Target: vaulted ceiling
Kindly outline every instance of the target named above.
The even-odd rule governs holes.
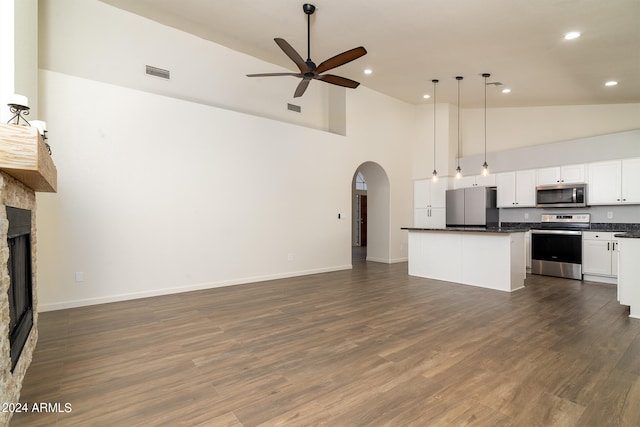
[[[490,107],[632,103],[640,103],[640,0],[348,0],[318,0],[312,3],[318,8],[311,20],[311,57],[317,63],[348,49],[362,45],[368,50],[368,55],[331,72],[353,79],[374,90],[413,104],[431,103],[422,96],[433,92],[432,79],[438,79],[437,102],[457,103],[457,85],[455,76],[464,76],[461,85],[461,104],[465,107],[481,107],[484,101],[484,80],[481,73],[491,73],[487,89]],[[259,1],[237,0],[101,0],[106,3],[190,33],[293,71],[298,69],[273,41],[274,37],[284,38],[306,59],[307,53],[307,18],[302,9],[303,1],[279,0]],[[566,41],[563,36],[571,31],[582,32],[582,37]],[[282,70],[268,69],[247,69],[247,74]],[[605,87],[605,81],[618,81],[617,86]],[[299,81],[291,78],[292,93]],[[364,68],[370,68],[373,74],[363,75]],[[504,88],[512,89],[510,93],[502,94]]]

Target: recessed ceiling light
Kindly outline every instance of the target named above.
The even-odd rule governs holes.
[[[372,69],[367,68],[367,69],[364,70],[364,74],[367,75],[371,75],[372,73]]]
[[[605,83],[605,86],[609,86],[607,87],[614,86],[615,86],[619,83],[616,81],[609,81]]]
[[[430,97],[430,95],[428,94],[426,94],[424,95],[423,96],[424,99],[429,99]]]
[[[502,88],[502,93],[506,94],[511,92],[511,89],[507,88],[503,89]]]
[[[564,39],[567,40],[572,40],[580,37],[581,35],[581,33],[577,32],[573,31],[575,32],[569,32],[564,35]]]

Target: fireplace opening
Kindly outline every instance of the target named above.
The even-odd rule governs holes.
[[[32,271],[31,256],[31,211],[12,207],[6,207],[7,217],[9,222],[8,239],[9,254],[8,267],[8,272],[10,279],[10,284],[8,292],[10,319],[9,328],[11,371],[13,372],[33,325]]]

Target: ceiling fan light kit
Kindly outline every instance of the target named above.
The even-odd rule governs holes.
[[[367,53],[366,49],[362,46],[346,51],[326,60],[318,65],[311,60],[310,43],[310,16],[315,12],[316,8],[313,4],[303,4],[303,11],[307,16],[307,57],[306,62],[291,45],[282,38],[275,38],[274,40],[281,49],[296,65],[300,71],[299,73],[271,73],[249,74],[247,76],[252,77],[292,76],[297,77],[302,79],[295,90],[294,97],[299,97],[304,94],[311,80],[318,80],[335,85],[354,89],[359,86],[359,82],[339,76],[331,74],[321,74],[325,72],[338,67],[359,58]]]

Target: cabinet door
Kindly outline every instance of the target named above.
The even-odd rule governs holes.
[[[445,228],[446,222],[445,208],[419,208],[414,210],[414,227],[419,228]]]
[[[511,208],[516,206],[516,201],[515,197],[516,191],[516,172],[508,172],[506,173],[502,173],[496,174],[497,194],[497,207],[502,208]]]
[[[530,270],[531,268],[532,261],[531,250],[531,232],[529,231],[525,233],[525,262],[526,268]]]
[[[427,208],[429,203],[429,199],[430,185],[431,185],[430,180],[415,180],[414,183],[414,209],[418,209]]]
[[[446,202],[446,191],[448,188],[448,178],[440,178],[435,182],[431,181],[430,192],[430,206],[436,208],[445,208]]]
[[[430,208],[429,227],[432,228],[445,228],[446,224],[445,208]]]
[[[583,274],[589,274],[611,276],[611,262],[612,258],[610,248],[612,242],[605,240],[593,240],[583,239],[583,257],[582,264]]]
[[[429,228],[429,209],[425,208],[415,208],[414,211],[414,227],[419,228]]]
[[[475,180],[476,186],[496,186],[496,174],[490,174],[486,176],[481,175],[477,175]]]
[[[535,207],[536,203],[535,193],[536,181],[536,170],[526,170],[524,171],[518,171],[516,174],[515,201],[517,207]]]
[[[618,240],[612,240],[611,253],[611,275],[615,277],[619,276],[618,275]]]
[[[562,166],[560,173],[561,177],[560,178],[562,183],[585,183],[585,164],[579,164],[575,165]]]
[[[612,161],[587,164],[588,172],[588,196],[587,203],[591,205],[598,205],[617,204],[621,203],[621,161]]]
[[[622,203],[633,204],[640,204],[640,159],[624,159],[622,162],[621,180],[622,190]]]
[[[560,167],[553,167],[551,168],[537,169],[537,185],[552,185],[560,183],[561,178],[560,173]]]
[[[454,189],[471,187],[475,185],[475,176],[465,176],[458,179],[455,179],[453,185]]]

